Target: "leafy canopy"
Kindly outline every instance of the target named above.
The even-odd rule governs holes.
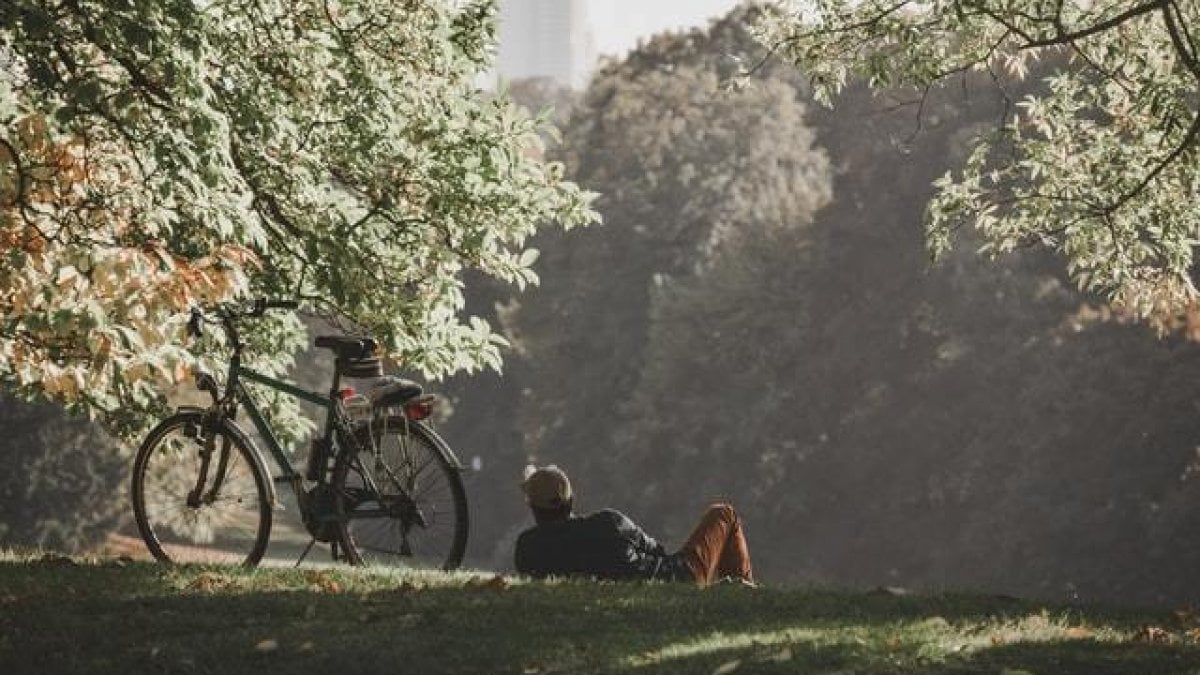
[[[493,48],[494,3],[439,0],[11,0],[0,5],[0,293],[0,376],[11,386],[103,411],[147,406],[194,361],[181,342],[188,306],[261,294],[302,298],[310,308],[342,317],[383,339],[389,353],[432,376],[498,363],[501,340],[479,319],[462,317],[462,271],[466,267],[521,286],[536,280],[524,242],[541,222],[569,225],[591,222],[590,195],[562,179],[559,165],[541,160],[538,125],[503,98],[483,96],[474,85]],[[278,372],[305,338],[297,319],[286,316],[248,326],[264,369]]]
[[[1116,304],[1165,330],[1184,327],[1193,337],[1200,337],[1200,303],[1190,272],[1200,223],[1196,202],[1200,185],[1197,138],[1200,128],[1200,4],[1172,0],[784,0],[758,26],[763,41],[797,63],[811,77],[817,97],[827,102],[854,78],[878,88],[908,86],[928,94],[931,87],[977,72],[987,73],[1002,90],[1036,72],[1049,72],[1007,110],[1001,125],[978,138],[964,166],[938,180],[927,218],[927,244],[934,257],[945,253],[957,228],[970,225],[983,236],[987,253],[998,254],[1031,244],[1048,246],[1064,255],[1073,278],[1085,289],[1104,293]]]

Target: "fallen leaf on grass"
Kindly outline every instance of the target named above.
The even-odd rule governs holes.
[[[1032,672],[1020,669],[1005,669],[1001,671],[999,675],[1034,675]]]
[[[734,672],[739,669],[741,665],[741,661],[735,659],[722,664],[712,671],[712,675],[727,675]]]
[[[1200,641],[1200,628],[1195,628],[1188,630],[1185,634],[1193,640]]]
[[[506,578],[501,575],[496,575],[491,578],[486,580],[480,577],[473,577],[466,582],[464,587],[468,589],[480,590],[503,591],[509,588],[511,584]]]
[[[901,645],[901,641],[895,637],[887,638],[884,643],[889,651],[896,651]]]
[[[1170,634],[1165,630],[1159,627],[1147,625],[1138,630],[1132,639],[1137,642],[1160,643],[1165,643],[1170,641]]]
[[[1048,610],[1043,608],[1039,613],[1027,616],[1023,621],[1027,629],[1038,630],[1049,628],[1051,623]]]
[[[772,662],[781,663],[793,660],[794,654],[790,648],[785,647],[784,649],[768,657],[767,660]]]
[[[228,587],[231,584],[229,580],[216,573],[210,572],[203,572],[187,584],[187,588],[193,590],[198,590],[204,592],[210,592]]]
[[[483,584],[483,587],[489,590],[502,591],[507,590],[511,585],[509,581],[504,577],[500,575],[496,575],[491,579]]]
[[[944,617],[938,616],[933,616],[921,622],[921,626],[925,628],[937,630],[948,630],[950,627],[950,623]]]
[[[1093,637],[1092,631],[1083,626],[1074,626],[1066,629],[1064,635],[1069,639],[1084,639]]]
[[[273,639],[265,639],[260,641],[255,645],[254,650],[261,653],[268,653],[276,651],[279,647],[279,643]]]
[[[310,590],[318,592],[340,593],[342,590],[342,585],[327,572],[323,571],[310,570],[305,572],[305,579],[310,583]]]

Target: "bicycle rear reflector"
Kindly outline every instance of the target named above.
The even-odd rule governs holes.
[[[426,419],[432,415],[435,407],[435,398],[431,397],[423,397],[409,401],[404,406],[405,415],[409,420],[416,421],[420,421]]]

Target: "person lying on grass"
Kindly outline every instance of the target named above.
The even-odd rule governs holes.
[[[542,468],[527,467],[522,487],[537,524],[519,535],[515,549],[515,563],[518,573],[536,578],[551,576],[586,576],[614,580],[660,580],[695,582],[700,588],[725,579],[754,585],[750,557],[740,518],[731,505],[721,503],[710,505],[691,535],[678,551],[671,553],[626,516],[615,509],[605,509],[583,516],[574,515],[572,487],[566,473],[553,464]]]

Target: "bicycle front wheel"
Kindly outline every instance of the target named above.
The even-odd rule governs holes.
[[[454,569],[461,565],[469,529],[466,497],[459,472],[444,441],[425,425],[396,417],[364,426],[358,430],[358,452],[343,449],[335,463],[333,482],[337,505],[338,525],[348,561],[354,564]]]
[[[177,413],[156,427],[141,446],[135,459],[131,491],[136,522],[142,537],[153,556],[163,563],[230,564],[254,566],[261,560],[268,543],[272,517],[268,480],[254,460],[255,454],[242,434],[228,424],[210,425],[204,421],[202,412]]]

